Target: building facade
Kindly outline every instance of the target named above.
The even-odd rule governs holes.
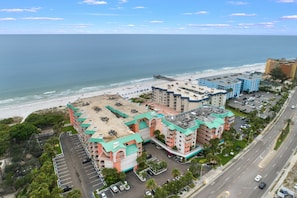
[[[69,111],[70,121],[73,126],[78,132],[89,155],[93,160],[99,169],[106,168],[115,168],[119,171],[129,171],[137,166],[136,158],[142,155],[142,145],[144,141],[149,141],[155,129],[157,120],[156,121],[155,113],[147,111],[146,107],[129,102],[118,95],[104,95],[95,97],[82,99],[67,105]]]
[[[269,75],[273,69],[278,68],[280,68],[284,74],[285,74],[287,78],[292,79],[296,78],[297,76],[297,72],[296,74],[297,68],[297,59],[290,60],[284,59],[267,59],[266,63],[265,72],[266,75]]]
[[[204,86],[206,86],[212,88],[222,89],[227,91],[227,94],[226,99],[234,98],[239,97],[239,95],[243,92],[251,93],[252,92],[259,91],[259,88],[260,82],[262,78],[262,73],[256,72],[246,72],[244,73],[235,73],[220,75],[202,78],[197,79],[199,85]]]
[[[190,83],[192,82],[180,81],[174,81],[166,83],[152,86],[152,97],[153,103],[163,105],[172,109],[178,112],[185,112],[198,107],[209,104],[215,106],[225,106],[226,100],[226,91],[224,90],[213,88],[209,88],[204,86],[200,86]]]
[[[172,116],[166,116],[162,119],[163,127],[161,131],[165,137],[165,144],[163,147],[169,152],[180,156],[185,158],[189,158],[196,154],[202,150],[203,146],[209,144],[210,140],[216,138],[221,139],[222,135],[224,131],[226,132],[230,130],[231,126],[234,122],[234,114],[230,111],[226,110],[223,108],[207,105],[176,115]]]

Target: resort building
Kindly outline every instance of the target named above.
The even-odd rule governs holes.
[[[266,63],[265,72],[266,75],[269,75],[273,69],[278,68],[280,68],[284,74],[285,74],[287,78],[292,79],[296,78],[297,76],[296,69],[297,71],[297,59],[288,60],[284,59],[267,59]]]
[[[78,132],[90,156],[94,161],[99,169],[106,168],[115,168],[119,171],[129,171],[137,166],[136,158],[142,155],[142,145],[144,141],[150,141],[150,139],[157,126],[157,116],[155,112],[149,112],[145,106],[141,106],[124,99],[118,95],[102,95],[94,97],[81,99],[71,104],[68,104],[69,114],[71,123]]]
[[[162,121],[163,127],[161,131],[165,138],[163,142],[155,140],[156,142],[170,153],[180,156],[186,159],[191,157],[202,151],[203,145],[209,144],[210,140],[216,138],[221,139],[223,132],[229,131],[233,122],[234,124],[234,114],[230,111],[223,108],[207,105],[177,115],[171,116],[163,116]]]
[[[212,76],[198,79],[198,84],[202,86],[206,86],[212,88],[222,89],[227,91],[227,99],[239,97],[239,95],[243,92],[251,93],[252,92],[259,91],[259,88],[260,82],[262,78],[262,73],[256,72],[248,72],[244,73],[236,73]]]
[[[184,81],[172,81],[167,83],[152,86],[152,99],[153,103],[159,104],[170,108],[178,112],[185,112],[208,104],[219,107],[225,106],[226,100],[226,91],[221,89],[210,88],[203,86],[199,86],[190,82]]]

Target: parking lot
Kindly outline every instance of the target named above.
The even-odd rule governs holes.
[[[84,162],[83,163],[84,159],[89,159],[88,154],[83,147],[78,135],[72,135],[69,133],[63,133],[60,138],[61,143],[62,147],[63,153],[56,156],[53,160],[54,165],[56,173],[58,177],[58,184],[62,189],[68,186],[72,188],[76,188],[80,190],[82,194],[82,196],[87,198],[92,196],[90,195],[97,189],[101,189],[104,185],[104,181],[100,174],[99,170],[97,169],[92,160]]]
[[[190,164],[183,164],[174,159],[174,157],[170,158],[168,158],[168,152],[160,148],[156,145],[152,143],[146,143],[144,146],[145,151],[149,154],[151,154],[153,158],[156,158],[161,161],[166,161],[167,165],[167,171],[158,175],[152,175],[148,174],[148,178],[146,179],[154,178],[158,186],[165,184],[168,179],[172,179],[172,177],[171,173],[174,168],[177,168],[181,173],[181,174],[185,173],[190,166]],[[131,190],[115,194],[115,197],[130,197],[141,198],[145,196],[145,192],[149,189],[146,188],[146,182],[142,182],[133,172],[132,170],[125,174],[127,175],[127,180],[131,188]],[[210,170],[204,170],[204,174],[206,173],[205,172]]]
[[[67,186],[73,186],[73,182],[68,168],[65,160],[64,155],[62,155],[60,154],[53,159],[54,163],[55,170],[56,174],[58,177],[58,186],[62,188],[66,187]]]
[[[269,116],[273,116],[272,115],[273,112],[270,111],[270,107],[274,106],[279,100],[281,97],[280,95],[268,92],[254,92],[256,93],[247,94],[243,94],[241,95],[237,98],[230,99],[228,102],[228,106],[232,107],[241,111],[245,113],[249,113],[255,110],[257,110],[259,114],[257,115],[260,117],[264,119]]]

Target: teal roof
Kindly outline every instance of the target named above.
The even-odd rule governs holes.
[[[196,132],[197,127],[198,129],[200,125],[201,124],[197,123],[193,126],[186,129],[182,128],[183,127],[178,126],[173,123],[170,122],[164,118],[162,118],[162,122],[170,129],[172,130],[176,130],[181,132],[186,135],[188,135],[194,132],[195,130]]]
[[[82,115],[82,113],[81,112],[77,112],[73,114],[78,117]]]
[[[126,155],[129,156],[130,155],[138,152],[138,149],[136,145],[132,144],[133,145],[128,145],[126,149]]]
[[[95,133],[97,131],[91,130],[87,130],[83,133],[86,134],[87,134],[91,135]]]
[[[67,104],[67,107],[73,110],[73,111],[77,111],[78,109],[79,108],[75,107],[71,104]]]
[[[155,117],[157,116],[156,112],[152,111],[150,112],[149,112],[137,115],[132,118],[134,119],[125,123],[128,127],[129,126],[133,124],[135,124],[139,121],[138,120],[145,118],[148,118],[146,119],[150,120]]]
[[[87,119],[85,118],[77,118],[77,121],[82,122],[83,122]]]
[[[139,128],[140,130],[143,129],[148,128],[148,126],[146,122],[145,121],[141,121],[139,124]]]
[[[115,152],[121,148],[128,148],[124,144],[130,141],[134,140],[138,143],[144,142],[143,141],[139,133],[135,133],[127,136],[118,138],[118,139],[107,142],[101,142],[101,143],[104,148],[106,152]],[[114,147],[114,146],[118,141],[118,146]],[[95,139],[93,139],[92,141],[93,143]],[[100,140],[99,138],[98,140]]]
[[[205,125],[209,128],[218,128],[225,123],[224,120],[225,119],[217,118],[212,122],[204,122]]]
[[[114,107],[108,106],[106,106],[107,109],[114,113],[116,113],[120,115],[120,116],[124,118],[128,118],[129,116],[126,114],[118,110],[113,108]]]
[[[91,125],[90,124],[84,123],[83,123],[79,125],[82,127],[87,128]]]

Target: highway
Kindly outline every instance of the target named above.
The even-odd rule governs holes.
[[[283,170],[287,162],[295,149],[297,145],[296,143],[297,137],[296,133],[297,129],[296,109],[290,109],[293,104],[296,106],[297,96],[296,90],[290,97],[286,107],[283,112],[275,122],[271,123],[269,127],[251,143],[251,145],[228,166],[224,168],[221,174],[212,181],[191,196],[197,198],[254,198],[269,197],[268,193],[273,186],[276,179]],[[278,135],[285,126],[288,119],[292,119],[291,131],[279,149],[275,152],[273,148]],[[254,179],[257,174],[259,174],[263,177],[261,181],[263,181],[267,184],[266,188],[262,190],[258,188],[258,184]]]

